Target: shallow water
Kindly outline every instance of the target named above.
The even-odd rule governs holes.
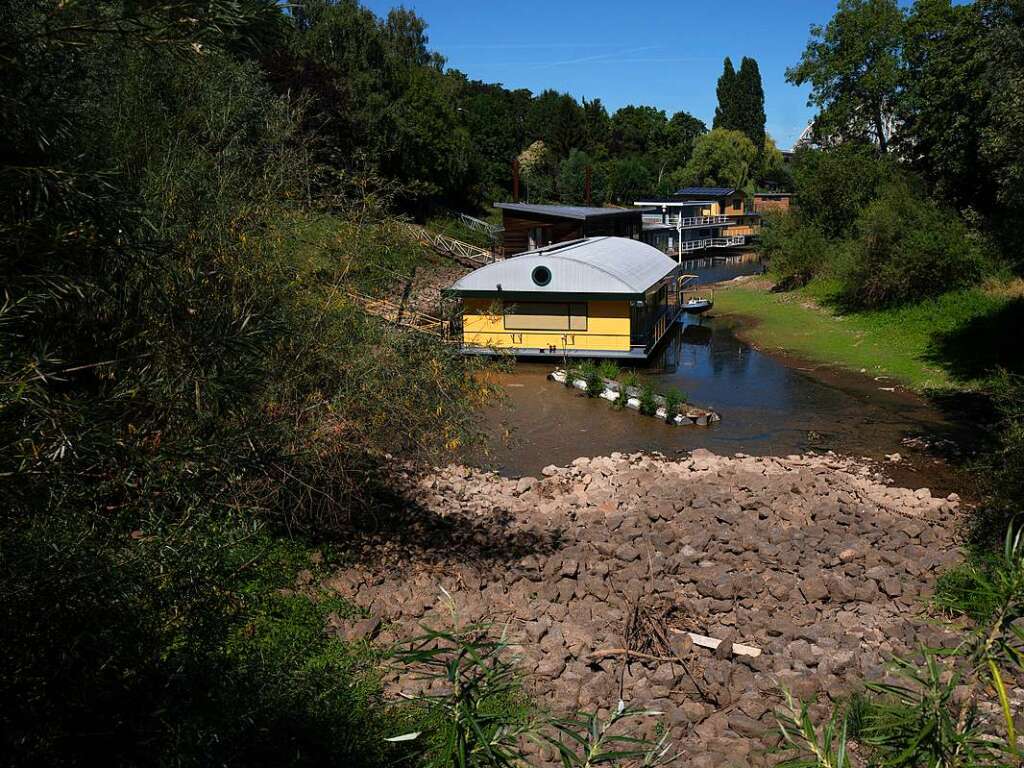
[[[493,437],[486,453],[470,457],[476,463],[510,475],[535,474],[548,464],[564,465],[578,457],[644,450],[673,455],[700,447],[722,454],[784,455],[825,450],[880,460],[897,451],[910,460],[886,465],[888,473],[899,483],[915,487],[925,485],[947,492],[959,484],[944,462],[906,448],[902,439],[924,436],[930,440],[962,438],[960,427],[920,397],[903,391],[886,391],[893,383],[844,372],[800,367],[800,363],[764,354],[738,340],[732,319],[714,317],[713,312],[701,320],[687,320],[663,346],[657,359],[639,373],[661,393],[674,386],[687,394],[692,403],[718,410],[723,421],[709,427],[675,427],[629,410],[615,411],[604,399],[593,399],[546,379],[554,364],[519,362],[512,373],[497,375],[507,394],[505,406],[489,408],[484,417]],[[708,264],[716,279],[760,271],[759,263],[751,260]]]

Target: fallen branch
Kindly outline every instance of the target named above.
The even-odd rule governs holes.
[[[588,655],[590,659],[597,660],[610,657],[625,656],[643,660],[662,662],[671,662],[675,663],[679,660],[675,657],[663,657],[631,650],[624,648],[612,648],[592,652]]]

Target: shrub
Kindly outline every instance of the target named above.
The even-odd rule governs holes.
[[[681,405],[686,403],[688,399],[686,395],[675,387],[666,391],[665,398],[666,421],[671,423],[679,411]]]
[[[640,379],[636,371],[623,369],[619,372],[618,380],[621,386],[625,389],[638,387],[640,383]]]
[[[606,379],[614,381],[618,379],[620,371],[617,363],[612,360],[606,359],[601,361],[598,367],[601,376]]]
[[[655,416],[658,408],[658,403],[653,390],[650,385],[646,384],[642,386],[639,398],[640,404],[639,410],[641,414],[649,416]]]
[[[843,297],[850,305],[858,307],[877,307],[912,302],[975,284],[983,278],[988,260],[986,247],[980,239],[969,231],[956,212],[919,196],[910,184],[901,182],[888,185],[877,198],[864,208],[857,220],[856,233],[848,258],[840,273]]]
[[[797,213],[776,213],[765,217],[762,246],[764,254],[769,260],[771,272],[782,288],[798,287],[805,284],[821,270],[828,257],[830,244],[816,225],[804,219]]]
[[[587,386],[586,393],[588,397],[597,397],[603,393],[604,389],[604,378],[596,366],[592,365],[585,370],[584,379],[583,379]]]
[[[998,422],[994,428],[995,445],[980,458],[977,467],[982,478],[990,513],[985,521],[988,530],[999,529],[1003,525],[992,525],[995,521],[1004,524],[1024,512],[1024,377],[1000,371],[990,384],[993,399],[998,416]]]

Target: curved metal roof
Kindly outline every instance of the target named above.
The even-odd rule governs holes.
[[[557,244],[531,251],[479,268],[457,281],[450,290],[453,294],[506,293],[593,294],[641,294],[674,270],[678,264],[653,246],[632,239],[613,237],[593,237],[586,239]],[[534,281],[533,274],[536,267],[546,267],[550,272],[550,280],[545,285]]]

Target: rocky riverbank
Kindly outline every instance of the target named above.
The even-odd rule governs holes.
[[[829,699],[850,692],[864,678],[880,678],[891,655],[910,655],[919,644],[950,642],[939,625],[929,623],[926,599],[937,574],[958,560],[953,534],[958,498],[934,498],[927,489],[893,489],[869,468],[833,455],[778,458],[720,457],[699,449],[681,462],[639,454],[577,459],[570,467],[548,467],[540,478],[509,479],[455,465],[426,476],[406,475],[404,526],[359,541],[361,565],[335,574],[324,584],[383,620],[333,624],[346,637],[370,632],[382,644],[417,634],[419,625],[444,626],[451,621],[447,591],[462,623],[488,619],[505,624],[519,641],[532,691],[555,710],[608,709],[619,700],[663,709],[671,735],[691,766],[760,765],[778,760],[766,751],[775,741],[773,711],[781,684],[823,710]],[[715,651],[693,644],[686,630],[724,641]],[[760,656],[734,654],[733,643],[759,648]],[[411,680],[391,679],[390,691],[411,690]]]

